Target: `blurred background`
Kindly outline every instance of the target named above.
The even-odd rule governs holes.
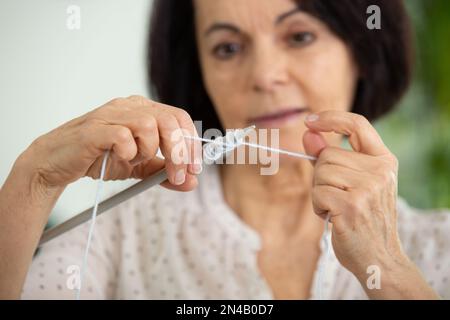
[[[94,0],[0,0],[0,142],[2,153],[0,160],[0,185],[5,181],[15,159],[36,137],[116,97],[137,94],[149,96],[146,85],[145,66],[145,49],[151,0]],[[398,156],[400,162],[399,183],[399,194],[412,205],[421,208],[450,207],[450,86],[447,77],[450,73],[450,0],[406,0],[416,31],[417,63],[415,81],[409,93],[395,111],[375,124],[388,147]],[[92,205],[97,184],[92,179],[87,178],[70,185],[59,200],[51,217],[51,224],[59,223]],[[73,4],[80,8],[80,29],[71,29],[66,25],[70,14],[67,10]],[[136,181],[106,183],[104,197],[124,189]]]
[[[416,73],[414,83],[405,99],[390,115],[379,121],[376,125],[385,142],[397,156],[400,162],[399,181],[399,194],[411,204],[420,208],[427,208],[450,207],[450,82],[448,78],[450,71],[450,1],[444,0],[405,0],[412,18],[416,35]]]

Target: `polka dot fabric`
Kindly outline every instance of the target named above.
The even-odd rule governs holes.
[[[200,178],[198,189],[188,193],[180,193],[157,187],[147,191],[98,217],[81,294],[81,299],[273,299],[272,291],[258,269],[257,254],[261,247],[261,240],[256,232],[240,220],[224,201],[217,166],[206,166]],[[421,270],[432,287],[445,299],[450,299],[450,214],[441,210],[424,212],[411,208],[400,198],[398,204],[399,232],[405,251]],[[86,242],[89,224],[85,224],[44,245],[37,253],[30,268],[22,293],[22,299],[75,299],[75,293],[73,289],[74,270],[81,265]],[[332,251],[328,261],[323,284],[323,295],[325,299],[367,299],[365,292],[355,277],[341,266]],[[318,299],[317,287],[318,274],[316,269],[310,298]],[[320,259],[325,257],[323,252]]]

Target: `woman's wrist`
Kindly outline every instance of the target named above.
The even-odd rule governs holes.
[[[53,207],[64,188],[49,188],[42,182],[38,171],[34,169],[33,160],[26,150],[16,161],[10,173],[0,191],[0,299],[19,298],[21,288],[34,252],[50,213]]]
[[[64,191],[65,187],[57,187],[48,185],[40,170],[32,147],[30,147],[22,153],[16,160],[7,181],[9,180],[12,187],[15,188],[20,188],[20,193],[30,201],[28,202],[44,207],[48,204],[50,206],[49,210],[50,210],[61,194]]]
[[[415,299],[440,299],[439,295],[431,288],[418,268],[405,254],[400,254],[394,258],[386,259],[378,264],[374,264],[374,268],[367,269],[366,273],[357,275],[357,277],[364,289],[370,299],[406,299],[410,300]]]

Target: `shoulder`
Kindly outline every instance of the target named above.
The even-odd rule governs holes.
[[[399,198],[397,203],[398,221],[398,228],[400,237],[405,247],[430,246],[443,250],[450,249],[450,209],[429,209],[425,210],[415,208],[410,205],[403,199]]]
[[[450,298],[450,210],[446,209],[428,209],[426,210],[414,208],[408,204],[405,200],[399,198],[397,206],[398,210],[398,229],[401,242],[406,253],[410,258],[421,270],[430,285],[443,297]]]

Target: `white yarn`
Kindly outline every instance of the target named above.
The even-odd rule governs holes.
[[[300,153],[296,153],[284,150],[246,142],[241,139],[235,139],[233,143],[229,143],[229,138],[225,143],[223,139],[213,140],[189,136],[183,136],[186,138],[199,141],[208,142],[212,145],[211,153],[209,156],[213,158],[212,160],[217,160],[219,157],[241,145],[245,145],[250,147],[257,148],[281,154],[284,154],[295,157],[310,160],[315,160],[318,158]],[[87,243],[84,254],[82,266],[80,273],[80,278],[79,285],[76,291],[76,299],[79,300],[81,293],[82,285],[87,266],[87,261],[92,238],[94,231],[97,213],[98,205],[100,201],[100,196],[104,181],[107,161],[110,154],[110,149],[105,154],[103,160],[95,199],[88,236]],[[328,228],[329,216],[327,216],[321,241],[323,242],[326,253],[325,259],[324,259],[319,267],[318,282],[319,299],[323,300],[322,286],[323,288],[323,274],[325,270],[327,261],[330,254],[330,250],[328,242]]]
[[[214,161],[217,160],[227,153],[241,145],[246,145],[250,147],[262,149],[299,158],[310,160],[317,160],[317,158],[315,157],[300,153],[296,153],[284,150],[246,142],[241,139],[233,139],[220,137],[215,140],[189,136],[184,136],[185,138],[199,141],[208,142],[205,151],[205,156]],[[330,247],[328,239],[329,233],[328,227],[330,216],[327,215],[324,226],[324,230],[321,239],[325,253],[324,257],[320,263],[318,272],[317,291],[320,300],[323,300],[324,273],[326,269],[326,267],[330,254]]]
[[[330,254],[330,250],[331,248],[329,242],[329,231],[328,226],[330,218],[330,215],[328,214],[325,220],[324,225],[324,230],[321,239],[325,253],[325,255],[320,263],[319,268],[318,274],[317,289],[319,300],[323,300],[324,298],[323,292],[324,280],[324,275]]]
[[[318,159],[312,156],[307,155],[302,153],[297,153],[281,149],[273,148],[243,141],[236,142],[232,143],[226,142],[221,142],[224,140],[214,140],[196,137],[190,136],[184,136],[185,138],[204,142],[209,142],[211,147],[210,150],[212,151],[209,153],[205,153],[206,156],[208,156],[208,160],[216,160],[225,154],[238,147],[242,145],[245,145],[250,147],[257,148],[269,151],[280,154],[283,154],[303,159],[311,160],[313,161]]]
[[[90,226],[88,236],[87,243],[84,254],[83,261],[80,273],[80,278],[79,285],[76,291],[76,299],[79,300],[81,292],[83,280],[84,280],[84,276],[87,266],[87,262],[91,241],[94,231],[95,224],[96,220],[98,205],[100,201],[100,196],[103,185],[106,168],[107,161],[111,150],[107,150],[105,154],[103,160],[101,168],[100,176],[96,193],[95,201],[92,213]]]

